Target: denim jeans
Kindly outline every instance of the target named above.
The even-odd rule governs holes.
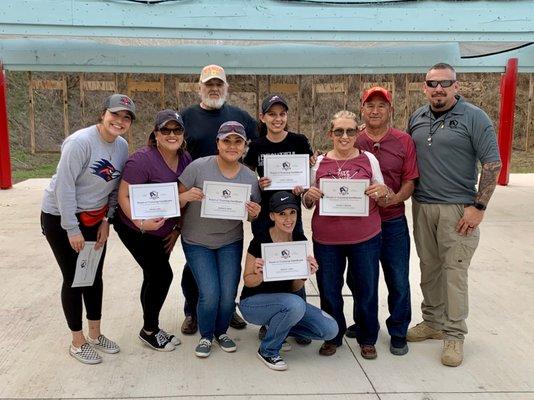
[[[183,270],[181,282],[181,286],[184,297],[184,312],[185,316],[192,316],[196,318],[196,310],[198,302],[199,295],[198,291],[198,287],[190,267],[187,263],[183,266]]]
[[[389,334],[393,337],[405,338],[409,324],[411,320],[411,308],[409,274],[410,240],[409,231],[405,215],[394,219],[382,222],[382,238],[380,256],[380,260],[388,292],[388,308],[390,315],[386,322]],[[352,281],[351,273],[347,273],[347,283],[351,291],[355,291]],[[354,322],[356,320],[356,304],[354,304],[353,313]]]
[[[242,253],[243,249],[243,239],[213,250],[200,245],[189,244],[182,240],[182,246],[188,263],[199,289],[199,299],[197,307],[197,314],[199,329],[202,338],[212,339],[226,333],[235,307],[235,299],[240,278]]]
[[[344,303],[342,295],[342,290],[344,283],[344,273],[347,260],[349,272],[353,279],[353,286],[352,291],[353,299],[356,304],[356,322],[358,327],[357,340],[360,345],[375,345],[379,331],[378,314],[378,293],[379,261],[381,233],[363,243],[336,245],[325,245],[314,241],[314,253],[319,265],[316,275],[318,284],[322,309],[333,316],[339,325],[339,334],[329,342],[340,346],[346,329],[346,322],[343,310]]]
[[[287,336],[295,336],[318,340],[329,340],[335,337],[338,331],[337,323],[332,317],[314,306],[307,303],[298,295],[290,293],[264,293],[245,298],[240,302],[239,307],[244,318],[252,324],[268,326],[266,334],[260,345],[260,353],[265,356],[272,357],[279,355],[282,344]]]

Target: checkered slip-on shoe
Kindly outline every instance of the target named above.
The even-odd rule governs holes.
[[[102,362],[102,358],[89,343],[85,343],[79,348],[71,344],[69,350],[69,354],[76,359],[81,362],[85,364],[97,364]]]
[[[87,337],[87,342],[91,344],[94,348],[101,351],[105,353],[112,354],[118,353],[120,350],[119,346],[114,342],[101,334],[98,338],[94,339],[90,337]]]

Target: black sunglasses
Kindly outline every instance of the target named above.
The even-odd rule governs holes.
[[[342,137],[345,133],[348,137],[353,137],[357,135],[358,131],[358,129],[352,128],[346,129],[342,129],[338,128],[340,129],[331,130],[334,136],[338,137]]]
[[[234,124],[226,124],[222,126],[218,129],[218,134],[221,134],[236,133],[246,137],[245,129],[242,125]]]
[[[183,127],[179,126],[175,128],[170,129],[172,128],[163,127],[159,129],[159,131],[161,134],[166,136],[171,134],[171,132],[175,134],[176,135],[181,135],[185,132],[184,131]]]
[[[452,86],[456,81],[457,80],[426,80],[425,82],[428,87],[435,88],[439,85],[443,88],[447,88]]]

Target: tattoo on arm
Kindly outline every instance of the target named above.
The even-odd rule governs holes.
[[[478,187],[478,192],[476,196],[475,201],[486,205],[488,204],[496,186],[498,176],[501,169],[501,162],[499,161],[494,162],[482,164],[482,169]]]

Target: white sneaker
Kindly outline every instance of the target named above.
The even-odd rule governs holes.
[[[92,345],[88,343],[84,343],[81,347],[78,348],[71,344],[69,348],[69,354],[75,358],[79,361],[85,364],[97,364],[103,362],[101,357],[92,346]]]
[[[101,351],[105,353],[112,354],[118,353],[120,351],[120,347],[113,341],[101,334],[98,338],[94,339],[88,336],[86,340],[96,349]]]

